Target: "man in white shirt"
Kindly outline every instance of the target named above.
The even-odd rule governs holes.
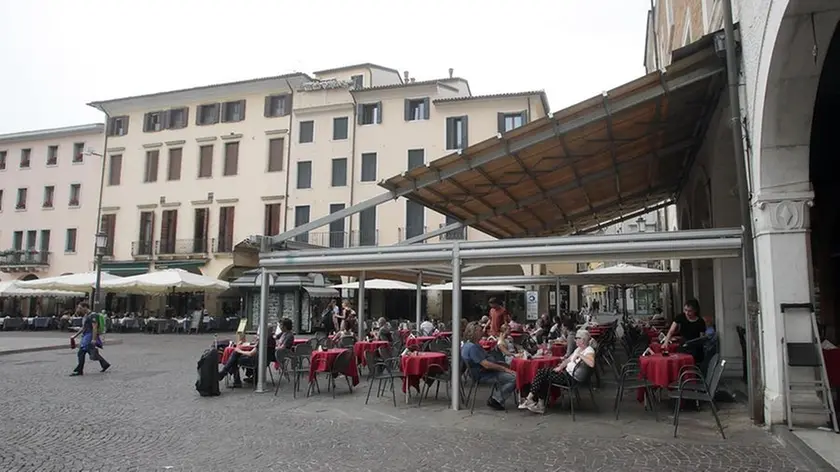
[[[427,319],[421,323],[419,330],[421,334],[427,336],[431,336],[433,333],[435,329],[435,325],[431,321]]]

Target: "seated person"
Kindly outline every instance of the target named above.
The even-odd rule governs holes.
[[[427,319],[427,320],[423,321],[420,326],[418,330],[422,336],[431,336],[435,329],[434,323]]]
[[[505,364],[510,365],[513,358],[517,356],[517,350],[513,341],[513,339],[510,335],[512,329],[505,323],[500,329],[500,331],[496,346],[496,349],[500,352],[503,357]]]
[[[553,324],[549,330],[548,337],[549,340],[553,340],[561,337],[561,334],[563,325],[562,320],[558,315],[553,318]]]
[[[562,362],[557,367],[541,369],[536,374],[529,394],[519,406],[519,409],[527,409],[535,413],[541,414],[545,412],[545,400],[548,396],[551,384],[571,386],[574,380],[573,376],[576,368],[581,361],[591,368],[595,368],[595,351],[589,344],[591,338],[588,331],[582,329],[577,331],[575,339],[576,348],[572,355]]]
[[[575,339],[576,331],[575,321],[571,318],[566,318],[563,322],[561,329],[560,337],[566,340],[567,346],[567,351],[564,358],[569,358],[574,352],[576,348],[576,343]]]
[[[482,337],[487,336],[489,335],[490,325],[490,320],[489,316],[484,315],[479,321],[479,324],[483,332],[482,333]]]
[[[391,327],[389,323],[386,318],[380,317],[378,321],[378,328],[376,331],[375,338],[376,340],[392,342],[392,336]]]
[[[287,318],[283,318],[278,327],[278,331],[275,332],[276,346],[277,350],[285,349],[289,350],[293,348],[294,334],[292,331],[293,327],[292,321]]]
[[[347,320],[341,322],[340,329],[335,334],[332,338],[333,344],[339,345],[343,339],[352,339],[355,343],[356,337],[355,332],[351,329],[350,324]]]
[[[493,395],[487,402],[488,406],[496,410],[505,410],[504,404],[515,388],[515,372],[504,365],[492,362],[485,351],[478,343],[483,336],[484,330],[480,323],[472,322],[467,325],[464,335],[465,342],[461,349],[461,355],[469,369],[470,375],[473,379],[477,379],[479,383],[490,384],[497,384]]]
[[[256,342],[253,349],[249,350],[243,349],[242,343],[236,347],[227,362],[219,373],[219,379],[222,380],[228,375],[233,375],[234,381],[232,387],[237,388],[241,387],[242,383],[239,370],[241,367],[249,369],[251,376],[245,379],[248,381],[253,381],[254,371],[258,361],[259,342]],[[266,344],[264,348],[266,362],[268,366],[274,359],[274,354],[276,347],[276,342],[274,336],[268,336]],[[259,372],[263,369],[255,369]]]
[[[693,356],[696,365],[701,365],[704,357],[703,348],[703,342],[699,339],[705,336],[706,330],[706,324],[704,320],[700,315],[700,308],[699,303],[696,299],[692,299],[685,302],[683,313],[677,316],[672,323],[670,328],[661,346],[665,349],[671,342],[671,338],[678,333],[683,339],[683,343],[687,344],[686,351]]]

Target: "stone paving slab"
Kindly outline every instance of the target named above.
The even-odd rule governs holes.
[[[600,413],[594,411],[585,397],[576,422],[572,422],[565,407],[541,416],[519,411],[494,412],[479,404],[474,415],[449,410],[445,396],[420,408],[400,402],[395,409],[389,397],[374,398],[365,406],[366,381],[349,394],[345,383],[339,382],[336,400],[327,393],[322,380],[322,395],[293,398],[290,385],[283,383],[279,393],[256,394],[251,389],[223,390],[222,397],[200,398],[194,390],[196,360],[213,339],[205,335],[121,335],[124,343],[107,351],[114,368],[105,374],[93,373],[80,377],[67,377],[76,359],[69,349],[6,356],[0,364],[0,412],[4,412],[0,427],[0,471],[225,471],[229,470],[282,471],[487,471],[501,468],[510,471],[792,471],[808,471],[801,459],[761,430],[751,426],[742,405],[720,405],[728,439],[721,441],[708,411],[681,414],[680,438],[675,438],[666,410],[658,423],[632,398],[625,399],[620,422],[611,414],[612,390],[599,391]],[[488,392],[479,392],[479,402]]]
[[[63,349],[70,350],[69,338],[73,333],[45,332],[2,332],[0,335],[0,355],[19,354],[49,350],[56,350]],[[111,345],[121,344],[123,340],[107,335],[105,337],[105,350]]]

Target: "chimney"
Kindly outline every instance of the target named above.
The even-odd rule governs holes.
[[[409,81],[409,71],[405,71],[403,72],[404,76],[404,82],[408,83]]]
[[[454,73],[454,69],[453,68],[449,68],[448,71],[450,80],[452,78],[453,78]]]

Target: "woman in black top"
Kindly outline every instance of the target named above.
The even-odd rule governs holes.
[[[683,313],[679,315],[674,319],[663,343],[663,347],[667,347],[670,343],[673,336],[678,332],[683,338],[684,343],[688,343],[687,350],[695,359],[695,361],[698,365],[703,359],[703,342],[694,341],[705,335],[706,327],[705,321],[700,315],[700,309],[699,302],[695,299],[691,299],[685,303]]]

